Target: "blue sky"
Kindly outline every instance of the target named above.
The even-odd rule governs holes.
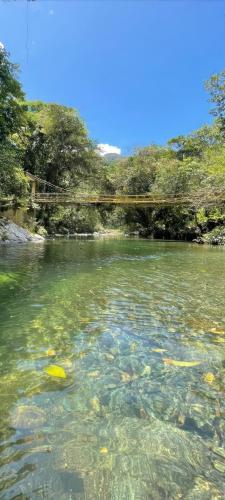
[[[122,149],[122,153],[127,154],[135,147],[157,142],[163,144],[171,137],[188,132],[211,120],[209,113],[209,104],[202,83],[212,74],[225,68],[225,1],[184,0],[134,1],[63,0],[27,2],[22,0],[0,1],[0,40],[11,53],[11,59],[21,66],[20,78],[28,98],[60,103],[77,108],[87,125],[90,134],[97,142],[115,145]]]

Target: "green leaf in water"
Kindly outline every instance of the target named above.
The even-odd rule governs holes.
[[[152,348],[151,350],[154,352],[158,353],[162,353],[167,351],[167,349],[159,348]]]
[[[151,374],[151,367],[147,365],[146,365],[143,370],[141,374],[141,376],[147,376]]]
[[[130,348],[130,350],[131,352],[135,352],[137,349],[137,343],[136,342],[132,342]]]
[[[101,447],[103,448],[99,448],[101,449],[99,450],[101,454],[107,454],[108,452],[108,448],[106,447]]]
[[[212,450],[214,453],[218,455],[224,459],[225,459],[225,449],[221,447],[214,447]]]
[[[101,406],[100,401],[98,397],[95,397],[91,399],[90,402],[91,407],[94,411],[98,413],[99,411],[100,413]]]
[[[210,372],[206,373],[203,376],[203,381],[208,384],[212,384],[214,382],[215,378],[214,374]]]
[[[218,471],[224,474],[225,472],[225,463],[223,463],[219,461],[216,460],[213,464],[214,468]]]
[[[164,364],[170,365],[178,367],[193,367],[198,365],[202,363],[202,361],[184,361],[174,360],[170,358],[163,358]]]
[[[67,377],[67,375],[64,369],[61,367],[57,365],[50,365],[44,369],[48,375],[49,375],[53,377],[66,379]]]

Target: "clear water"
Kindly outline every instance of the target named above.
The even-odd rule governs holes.
[[[111,499],[115,500],[146,499],[225,499],[225,249],[196,246],[182,243],[169,243],[134,240],[103,240],[97,241],[62,241],[16,246],[2,246],[0,250],[0,499]],[[66,380],[46,374],[45,368],[52,364],[63,367],[67,375]],[[194,366],[175,366],[170,360],[200,363]]]

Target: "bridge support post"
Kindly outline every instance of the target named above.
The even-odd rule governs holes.
[[[31,183],[31,197],[34,198],[35,198],[36,192],[36,180],[32,180]]]

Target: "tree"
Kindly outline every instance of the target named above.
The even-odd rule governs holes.
[[[210,102],[214,103],[214,107],[211,112],[218,120],[220,124],[223,135],[225,132],[225,69],[223,71],[217,74],[212,75],[210,79],[204,84],[206,88],[210,94]]]
[[[201,164],[197,159],[187,158],[182,161],[177,159],[165,160],[161,161],[153,187],[153,190],[158,193],[161,193],[165,195],[176,195],[189,194],[196,190],[197,185],[199,187],[201,182],[204,175],[202,171]]]
[[[97,156],[94,150],[94,145],[88,137],[86,129],[82,121],[74,109],[55,104],[39,103],[27,103],[26,108],[30,131],[25,157],[25,169],[35,174],[40,176],[49,182],[65,187],[76,186],[80,178],[89,175],[95,166]]]
[[[21,152],[14,142],[8,140],[3,142],[0,146],[0,195],[15,195],[20,197],[26,194],[28,186],[28,181],[26,176],[22,167],[22,161]]]
[[[18,131],[23,122],[24,116],[23,108],[20,102],[24,97],[24,95],[19,82],[16,78],[17,66],[9,61],[8,55],[3,46],[0,44],[0,143],[6,139],[6,137],[13,133]]]
[[[134,155],[120,161],[114,171],[114,181],[117,191],[129,194],[143,194],[151,191],[157,172],[158,166],[163,158],[169,159],[174,153],[167,148],[165,148],[158,146],[152,145],[147,147],[138,149]]]
[[[210,150],[206,150],[203,157],[202,166],[204,169],[205,174],[204,177],[204,184],[203,182],[204,187],[210,192],[214,190],[218,192],[220,191],[224,192],[225,188],[225,143],[219,147],[216,147]]]
[[[169,147],[176,153],[176,157],[180,160],[191,157],[201,158],[206,148],[211,147],[217,144],[221,144],[222,140],[220,128],[216,122],[211,126],[206,125],[186,136],[182,135],[176,137],[169,140],[168,143]]]

